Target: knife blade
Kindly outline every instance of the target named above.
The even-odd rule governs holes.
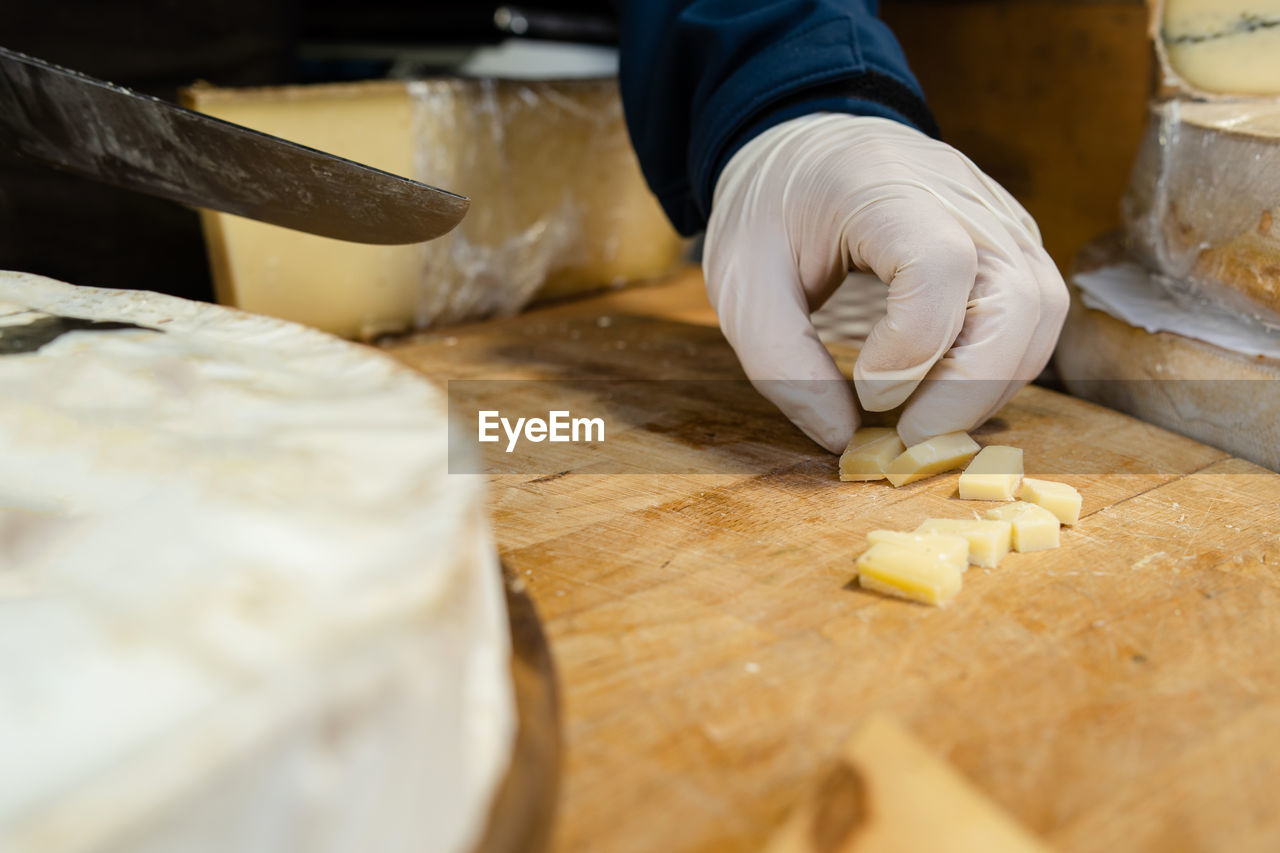
[[[423,242],[447,233],[463,218],[469,206],[468,198],[214,118],[0,47],[0,152],[131,190],[150,194],[186,205],[209,208],[311,233],[354,242],[389,244]]]

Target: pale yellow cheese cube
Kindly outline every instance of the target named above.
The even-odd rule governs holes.
[[[1053,514],[1062,524],[1073,525],[1078,521],[1082,503],[1082,496],[1074,487],[1064,483],[1033,478],[1025,478],[1022,482],[1018,497],[1044,508]]]
[[[885,469],[886,476],[893,486],[897,487],[961,467],[978,453],[980,447],[965,432],[955,432],[938,436],[910,447],[893,460]]]
[[[1011,549],[1012,525],[1009,521],[986,519],[952,519],[930,518],[917,527],[917,533],[930,533],[964,537],[969,544],[968,560],[971,565],[993,569]]]
[[[1060,528],[1058,520],[1050,511],[1034,504],[1022,501],[1012,503],[988,510],[985,514],[986,519],[1009,521],[1012,526],[1012,548],[1021,553],[1058,548],[1060,539]]]
[[[905,532],[886,530],[872,530],[867,537],[868,544],[872,546],[884,542],[904,547],[916,548],[937,559],[962,571],[966,571],[969,563],[969,540],[961,536],[941,533],[917,532]]]
[[[946,604],[958,594],[962,585],[962,572],[952,564],[948,564],[917,547],[898,545],[886,541],[874,544],[858,558],[856,565],[861,586],[879,593],[938,606]]]
[[[856,431],[840,458],[839,469],[839,477],[841,481],[866,481],[884,479],[884,468],[906,449],[894,428],[864,428]]]
[[[959,478],[959,498],[967,500],[988,500],[1011,501],[1015,499],[1017,489],[1023,475],[1023,452],[1021,448],[995,445],[983,448],[972,461]]]

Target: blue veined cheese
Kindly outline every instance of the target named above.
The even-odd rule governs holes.
[[[115,853],[119,851],[461,851],[474,845],[511,747],[515,721],[501,584],[478,480],[449,476],[445,402],[427,381],[374,351],[280,321],[154,294],[79,288],[35,276],[0,272],[0,635],[0,848],[9,853]]]
[[[1175,88],[1189,89],[1193,92],[1226,95],[1268,95],[1280,93],[1280,0],[1155,0],[1153,7],[1153,29],[1166,76]]]

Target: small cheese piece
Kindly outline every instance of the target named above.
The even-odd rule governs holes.
[[[873,546],[883,542],[903,547],[915,548],[944,563],[962,571],[967,570],[969,562],[969,540],[961,536],[942,532],[903,532],[887,530],[872,530],[867,537],[868,545]]]
[[[906,449],[894,428],[864,428],[856,431],[840,458],[839,477],[841,481],[867,481],[885,479],[884,468]]]
[[[885,470],[886,475],[893,486],[898,487],[948,471],[956,469],[966,464],[980,449],[976,442],[964,432],[955,432],[938,436],[910,447],[893,460]]]
[[[1241,95],[1280,95],[1280,0],[1163,0],[1163,13],[1158,23],[1160,44],[1169,70],[1195,92]]]
[[[1023,451],[1017,447],[993,445],[983,448],[964,471],[959,480],[959,497],[966,500],[988,500],[1013,501],[1023,473]]]
[[[930,518],[915,529],[917,533],[941,534],[964,537],[969,544],[968,559],[970,564],[986,568],[994,568],[1011,549],[1012,525],[1009,521],[985,519],[952,519]]]
[[[1050,511],[1034,504],[1022,501],[1012,503],[988,510],[985,515],[986,519],[1008,521],[1012,526],[1012,546],[1015,551],[1022,553],[1058,548],[1060,539],[1060,528],[1058,520]]]
[[[883,594],[938,606],[944,605],[954,598],[962,587],[962,572],[952,564],[947,563],[922,548],[883,541],[873,545],[856,561],[859,583],[863,587]]]
[[[1033,503],[1050,511],[1062,524],[1073,525],[1078,521],[1082,503],[1082,499],[1078,490],[1068,484],[1058,482],[1032,478],[1024,478],[1018,496],[1021,500]]]

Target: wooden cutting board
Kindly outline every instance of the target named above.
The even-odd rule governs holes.
[[[982,442],[1024,447],[1028,472],[1060,471],[1084,493],[1084,515],[1055,552],[1009,556],[997,570],[970,569],[960,598],[945,610],[877,597],[852,584],[854,560],[871,528],[910,528],[928,515],[965,515],[953,474],[904,487],[837,482],[835,459],[808,442],[780,415],[754,402],[656,397],[651,415],[632,413],[636,447],[750,458],[757,471],[720,475],[592,474],[573,471],[493,477],[491,504],[499,549],[541,611],[560,678],[566,751],[555,850],[638,851],[752,850],[762,846],[861,722],[886,713],[1034,834],[1061,850],[1280,849],[1280,813],[1274,806],[1280,759],[1280,476],[1198,443],[1086,402],[1031,386],[975,435]],[[433,378],[555,378],[569,395],[587,393],[576,378],[733,378],[742,376],[709,311],[696,272],[670,283],[552,307],[511,319],[426,335],[394,345],[392,353]]]

